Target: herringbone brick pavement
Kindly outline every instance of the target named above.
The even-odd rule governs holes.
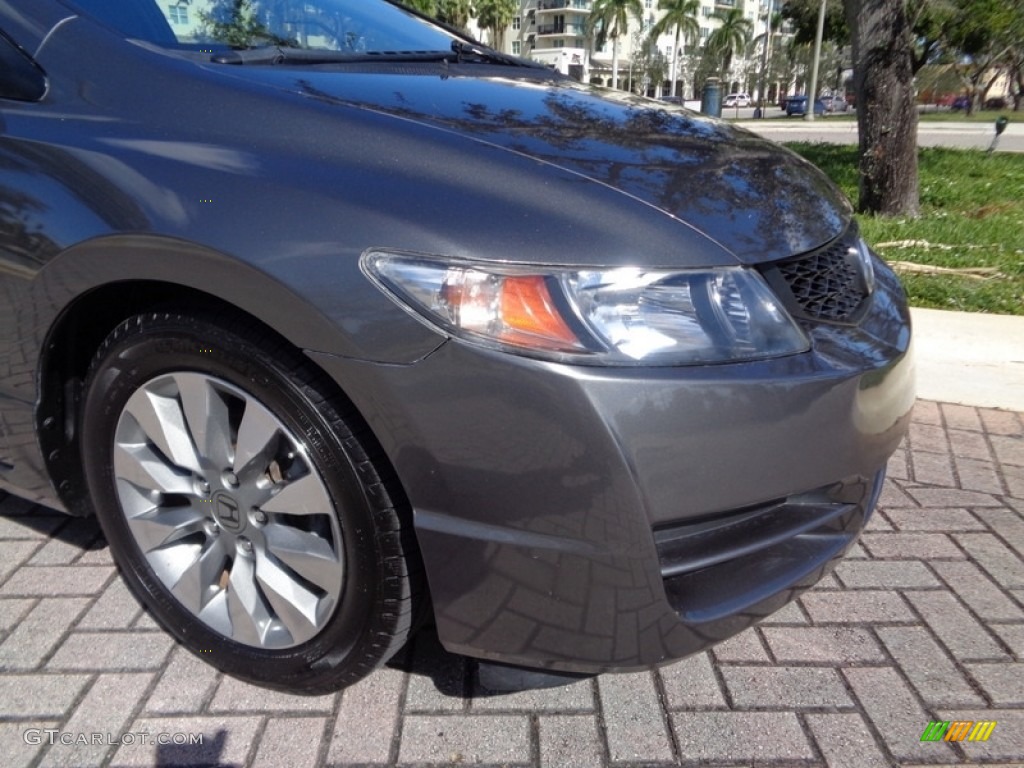
[[[552,689],[491,696],[476,684],[473,662],[445,653],[429,630],[420,634],[401,657],[353,688],[326,697],[304,698],[273,693],[225,678],[174,644],[143,613],[118,579],[95,523],[64,518],[10,497],[0,497],[0,760],[4,766],[185,765],[264,766],[467,764],[545,766],[675,765],[764,766],[936,766],[966,763],[1024,766],[1024,419],[1020,414],[919,401],[908,440],[893,458],[882,503],[855,551],[822,584],[763,624],[708,652],[648,673],[603,676]],[[920,742],[925,726],[932,720],[993,720],[998,723],[987,743]],[[203,745],[174,743],[200,733]],[[155,745],[159,733],[173,743]]]

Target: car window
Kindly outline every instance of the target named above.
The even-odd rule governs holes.
[[[219,47],[246,48],[274,45],[305,49],[350,52],[446,50],[450,47],[452,37],[439,28],[382,0],[158,0],[69,0],[69,4],[128,37],[170,47],[198,47],[210,45]]]

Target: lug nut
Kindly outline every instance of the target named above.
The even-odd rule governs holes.
[[[240,537],[238,540],[239,547],[246,553],[252,553],[253,547],[251,541],[244,537]]]
[[[223,473],[223,480],[225,484],[231,487],[238,487],[239,482],[237,477],[232,471],[228,470]]]
[[[263,525],[267,523],[268,518],[265,512],[257,508],[252,511],[252,522],[258,525]]]

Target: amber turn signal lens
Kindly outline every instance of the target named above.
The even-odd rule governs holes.
[[[565,343],[571,346],[578,344],[578,338],[561,317],[554,305],[544,276],[512,276],[504,279],[501,294],[501,317],[505,326],[503,340],[510,342],[521,340],[521,335],[525,334],[531,337]]]

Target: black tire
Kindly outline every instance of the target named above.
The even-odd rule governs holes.
[[[297,351],[268,332],[257,333],[230,318],[154,313],[133,317],[119,325],[97,350],[87,377],[80,429],[84,468],[91,499],[114,558],[129,587],[157,622],[193,653],[230,675],[277,690],[312,695],[330,692],[360,680],[390,658],[404,644],[422,608],[422,571],[406,501],[392,471],[364,424],[327,377]],[[158,420],[159,430],[144,431],[140,403],[180,384],[179,407],[194,384],[210,387],[218,404],[211,406],[199,432],[190,425],[183,443],[180,432],[163,439],[174,419]],[[274,435],[235,476],[230,467],[214,478],[216,449],[204,454],[197,444],[229,446],[224,454],[241,463],[241,416],[250,412],[272,427],[251,444]],[[244,494],[297,493],[299,478],[329,513],[289,510],[265,513]],[[171,480],[136,495],[137,466],[151,467],[124,447],[128,444],[162,460]],[[152,548],[146,520],[165,522],[179,512],[188,522],[171,542]],[[185,566],[200,592],[187,590],[174,576],[193,551],[226,562],[220,566]],[[276,545],[283,533],[311,548],[282,562]],[[285,589],[267,590],[261,566],[299,597],[282,599]],[[195,446],[195,458],[181,466],[173,446]],[[189,481],[197,489],[191,496],[178,488]],[[200,531],[195,515],[210,512]],[[314,549],[320,559],[305,568]],[[277,496],[269,495],[266,508],[274,508]],[[210,435],[234,434],[218,443]],[[183,415],[201,410],[178,407]],[[255,607],[238,614],[240,604]],[[187,599],[171,591],[172,582]]]

